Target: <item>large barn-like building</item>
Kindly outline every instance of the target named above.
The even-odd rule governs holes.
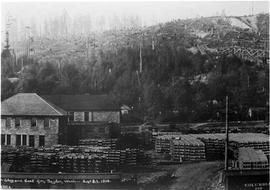
[[[80,139],[93,138],[106,138],[115,137],[114,134],[120,133],[120,128],[118,124],[120,123],[120,113],[121,115],[120,105],[113,101],[110,96],[106,95],[46,95],[48,96],[41,96],[48,101],[51,102],[66,111],[68,115],[67,118],[67,134],[66,138],[67,140],[67,144],[76,145]]]

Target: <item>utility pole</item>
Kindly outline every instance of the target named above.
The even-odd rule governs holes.
[[[28,36],[26,36],[26,40],[27,46],[27,58],[31,57],[30,56],[30,42],[31,44],[30,39],[30,27],[28,26],[25,27],[27,31],[27,34],[26,35],[28,34]]]
[[[6,34],[6,43],[5,47],[8,51],[10,47],[9,42],[9,33],[7,29]]]
[[[252,16],[254,13],[254,1],[252,1]]]
[[[140,61],[139,66],[139,72],[142,73],[143,68],[142,57],[142,53],[143,39],[143,33],[141,33],[139,39],[140,37],[140,41],[139,44],[140,42],[139,47],[139,57]]]
[[[89,63],[89,38],[90,38],[88,34],[87,38],[86,47],[87,52],[86,53],[87,59],[87,63]]]
[[[247,80],[248,84],[247,83],[249,89],[250,84],[250,81],[249,74],[247,78],[249,79]]]
[[[140,68],[139,69],[141,74],[142,72],[142,45],[140,41],[140,55],[139,53],[140,59]]]
[[[225,150],[225,171],[229,170],[228,169],[228,152],[229,138],[228,123],[228,96],[226,96],[226,135]]]

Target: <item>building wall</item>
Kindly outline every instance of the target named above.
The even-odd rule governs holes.
[[[68,113],[68,119],[66,131],[67,136],[66,140],[67,144],[73,145],[77,145],[80,139],[91,138],[109,138],[111,135],[111,124],[109,123],[120,123],[120,110],[118,111],[94,111],[88,110],[76,111],[70,110]]]
[[[89,111],[85,110],[87,111],[70,111],[69,114],[69,122],[107,122],[120,123],[120,111]]]
[[[26,145],[29,146],[29,137],[30,135],[34,135],[35,141],[35,147],[39,147],[39,136],[44,136],[45,140],[45,146],[50,146],[54,144],[58,144],[59,122],[59,118],[55,117],[46,117],[47,120],[48,118],[48,126],[45,126],[44,121],[45,123],[45,117],[37,117],[36,120],[36,125],[32,127],[31,120],[34,119],[30,117],[24,118],[26,117],[18,117],[19,123],[19,125],[15,126],[15,117],[3,117],[5,118],[1,118],[1,134],[3,135],[7,135],[7,134],[11,135],[11,142],[10,142],[12,146],[16,146],[16,135],[25,135],[27,136]],[[8,119],[10,119],[10,125],[6,124]],[[6,142],[5,142],[7,145],[7,137],[4,138],[6,138]]]
[[[93,121],[95,121],[100,122],[98,121],[107,122],[111,122],[120,123],[120,112],[116,112],[110,111],[112,112],[106,111],[101,111],[97,112],[93,112]]]

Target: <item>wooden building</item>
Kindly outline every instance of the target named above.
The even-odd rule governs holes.
[[[64,110],[68,113],[67,124],[67,144],[74,145],[78,144],[80,139],[95,138],[108,138],[115,137],[120,131],[119,122],[120,124],[120,117],[121,113],[120,106],[112,100],[109,96],[105,95],[47,95],[42,97],[50,102],[51,102]]]
[[[55,144],[64,143],[65,123],[65,118],[66,112],[60,108],[48,102],[39,96],[35,93],[19,93],[5,100],[1,104],[1,145],[22,146],[29,146],[33,147],[46,146],[50,146]]]

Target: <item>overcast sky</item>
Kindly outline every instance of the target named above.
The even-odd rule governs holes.
[[[39,2],[6,2],[2,3],[2,27],[4,23],[7,13],[14,17],[27,23],[34,17],[36,21],[41,21],[48,18],[60,15],[65,8],[71,17],[75,17],[81,15],[90,15],[94,17],[101,15],[109,17],[115,14],[119,16],[126,15],[137,15],[143,18],[146,24],[150,24],[157,21],[162,22],[169,21],[173,19],[179,19],[190,18],[200,16],[215,16],[218,12],[219,14],[224,10],[227,16],[233,15],[235,16],[248,15],[252,14],[252,9],[254,14],[264,12],[264,13],[268,12],[269,2],[267,1],[229,1],[225,2],[219,1],[211,1],[190,2],[186,1],[172,2],[114,2],[108,2],[45,2],[47,3]]]

